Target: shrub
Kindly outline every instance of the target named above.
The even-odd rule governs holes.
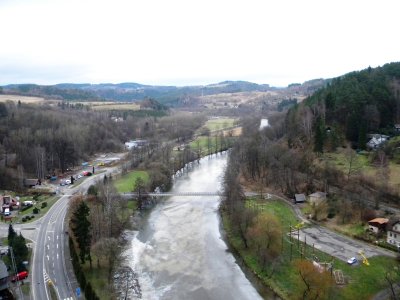
[[[41,208],[43,208],[47,207],[47,202],[43,202],[41,205]]]
[[[35,214],[38,214],[40,210],[36,207],[33,209],[33,213]]]

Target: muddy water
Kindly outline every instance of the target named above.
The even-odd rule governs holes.
[[[198,300],[213,299],[217,300],[226,299],[262,299],[236,263],[234,258],[221,237],[219,226],[218,207],[220,200],[218,196],[200,196],[194,197],[174,196],[159,202],[146,218],[144,228],[134,235],[128,252],[130,265],[138,275],[143,299],[189,299]],[[171,192],[175,193],[194,192],[217,192],[221,186],[222,176],[228,156],[225,154],[202,159],[199,165],[195,164],[191,171],[177,179]]]

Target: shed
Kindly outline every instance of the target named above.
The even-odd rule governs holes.
[[[294,203],[304,203],[306,200],[306,198],[304,194],[295,194],[294,201]]]
[[[38,179],[24,179],[24,186],[27,187],[33,187],[37,185],[38,183]]]
[[[386,230],[386,227],[389,221],[389,219],[385,218],[376,218],[369,221],[368,220],[369,228],[372,232],[373,232],[377,234],[378,233]]]

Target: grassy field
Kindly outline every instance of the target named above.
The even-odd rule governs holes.
[[[359,173],[371,178],[376,177],[377,169],[370,161],[368,153],[364,153],[362,154],[355,154],[353,166]],[[343,148],[334,153],[325,153],[322,158],[334,166],[335,166],[345,174],[347,174],[349,167],[349,159]],[[389,185],[394,188],[400,188],[400,164],[395,163],[391,161],[389,163]]]
[[[144,171],[133,171],[124,175],[120,178],[116,180],[114,184],[116,188],[119,193],[130,192],[134,191],[134,184],[137,178],[141,178],[145,181],[143,182],[148,182],[149,178],[148,172]]]
[[[347,284],[334,289],[334,295],[333,299],[369,299],[380,290],[387,288],[387,284],[384,278],[386,270],[398,264],[395,259],[384,257],[374,257],[369,259],[370,267],[362,264],[351,266],[320,251],[293,238],[291,246],[290,236],[283,236],[283,245],[279,260],[275,260],[266,269],[262,269],[257,258],[251,248],[245,248],[240,238],[232,230],[232,225],[225,215],[223,218],[224,227],[231,245],[240,255],[244,260],[247,266],[257,274],[262,281],[280,295],[284,299],[294,299],[296,295],[294,294],[296,283],[299,279],[294,266],[293,261],[302,257],[313,258],[317,257],[320,262],[328,262],[333,263],[333,269],[338,269],[342,271],[346,280]],[[256,209],[259,213],[268,212],[276,215],[285,229],[294,224],[298,221],[290,207],[285,203],[278,200],[267,201],[249,198],[246,203],[247,207]]]
[[[191,148],[194,152],[197,152],[200,147],[200,151],[201,155],[206,155],[217,152],[216,151],[216,137],[214,136],[207,137],[205,136],[199,136],[193,141],[189,143],[189,144]],[[225,137],[225,146],[227,145],[229,146],[233,141],[234,137]],[[219,137],[217,138],[218,142],[218,149],[220,149],[220,139]]]
[[[34,104],[39,104],[57,102],[58,104],[59,100],[45,100],[44,98],[40,97],[21,96],[17,95],[0,95],[0,102],[4,102],[11,101],[15,103],[18,103],[18,101],[21,101],[21,103]]]
[[[231,118],[219,118],[217,119],[211,119],[206,122],[205,127],[206,127],[211,131],[223,129],[233,127],[234,125],[235,119]]]
[[[108,110],[133,110],[135,111],[140,109],[140,105],[133,103],[114,103],[116,102],[108,103],[103,103],[99,102],[98,104],[94,105],[90,105],[93,110],[103,110],[101,111]]]

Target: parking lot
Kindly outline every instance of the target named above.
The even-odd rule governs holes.
[[[317,226],[305,228],[300,230],[300,239],[303,243],[306,235],[306,241],[308,245],[314,245],[314,247],[339,259],[346,262],[350,257],[356,257],[360,261],[362,259],[358,252],[362,250],[367,258],[374,256],[382,255],[394,257],[397,255],[392,252],[382,248],[365,243],[361,241],[355,240],[337,233],[325,228]],[[297,238],[297,231],[294,237]]]

